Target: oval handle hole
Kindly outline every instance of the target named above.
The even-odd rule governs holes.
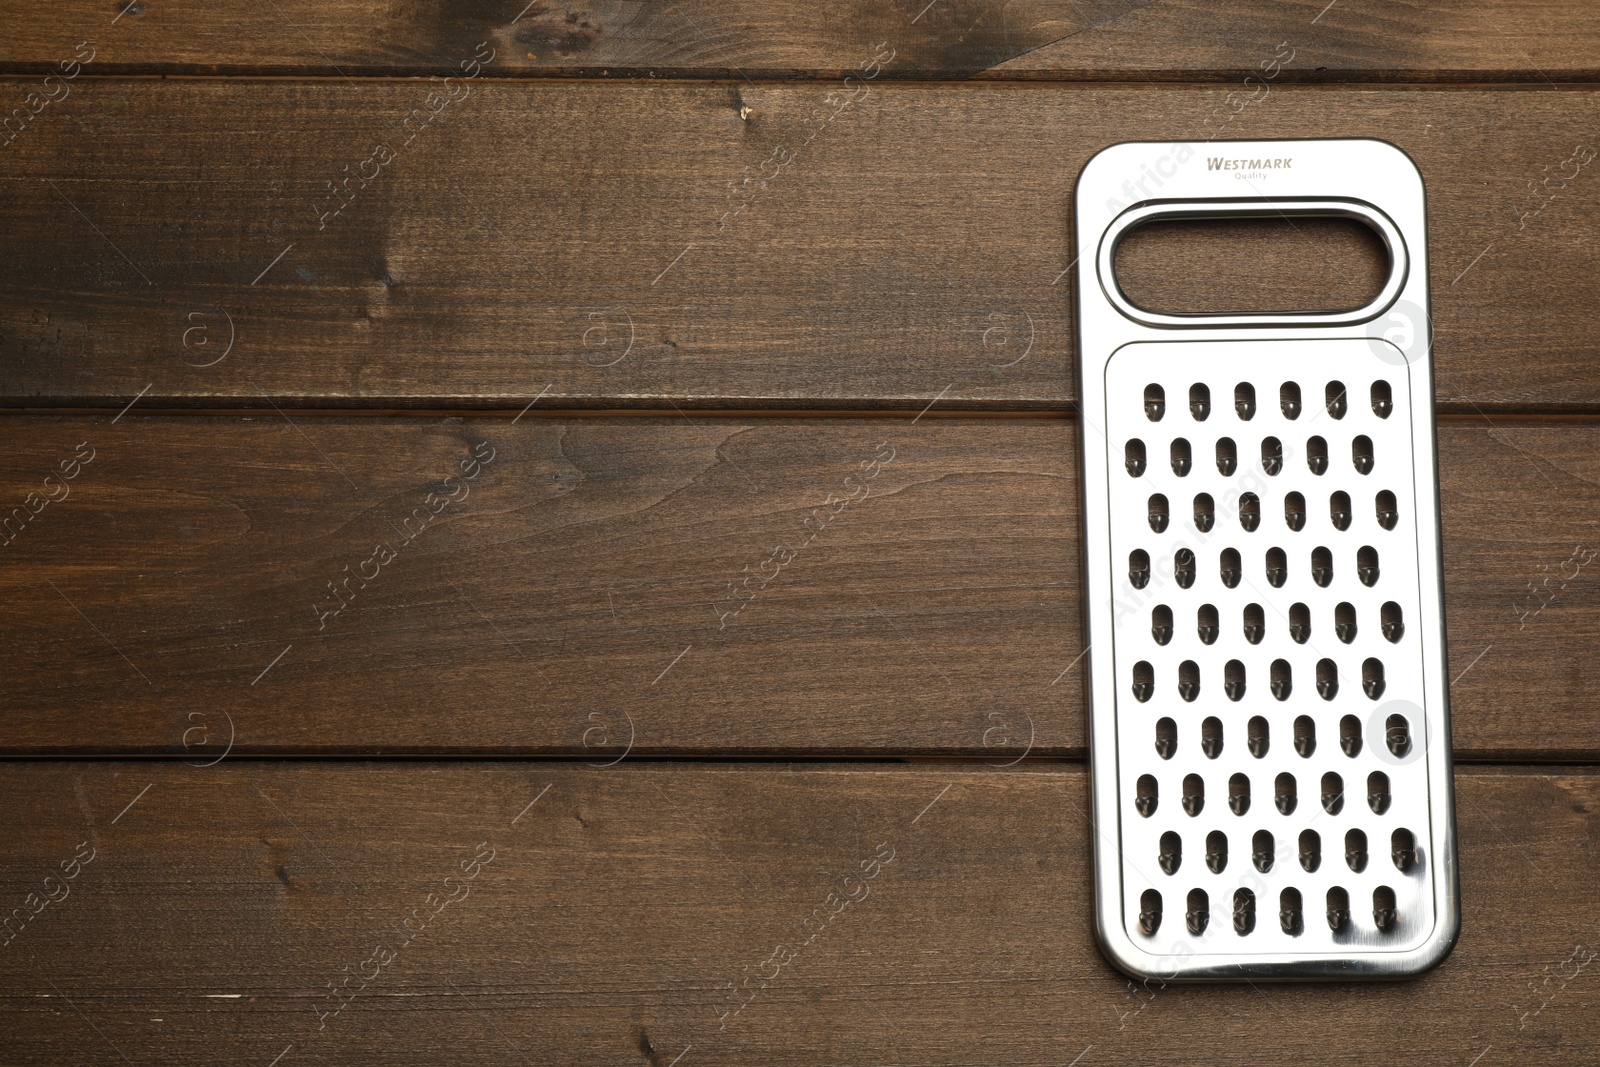
[[[1390,255],[1378,233],[1361,221],[1352,218],[1271,216],[1209,219],[1164,218],[1130,229],[1118,245],[1113,261],[1114,278],[1130,303],[1157,314],[1316,312],[1350,311],[1364,306],[1377,296],[1390,272]]]

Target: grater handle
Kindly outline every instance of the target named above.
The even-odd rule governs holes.
[[[1145,326],[1166,329],[1213,329],[1233,327],[1295,327],[1320,328],[1355,325],[1373,320],[1395,303],[1406,283],[1409,266],[1406,244],[1398,226],[1384,211],[1365,201],[1351,198],[1275,198],[1253,197],[1232,199],[1178,199],[1142,202],[1120,213],[1103,232],[1097,254],[1097,270],[1100,287],[1109,303],[1122,315]],[[1217,313],[1158,313],[1140,307],[1129,300],[1115,279],[1114,260],[1119,243],[1132,231],[1153,222],[1178,219],[1257,218],[1340,217],[1360,221],[1379,234],[1389,254],[1390,270],[1382,287],[1373,299],[1357,309],[1330,312],[1298,311],[1239,314]]]

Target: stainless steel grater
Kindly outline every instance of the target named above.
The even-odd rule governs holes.
[[[1114,145],[1092,158],[1078,180],[1076,203],[1087,619],[1098,934],[1108,958],[1130,974],[1167,980],[1373,978],[1413,976],[1442,960],[1459,933],[1423,190],[1416,166],[1395,146],[1370,139]],[[1112,275],[1118,241],[1134,228],[1165,218],[1344,216],[1369,225],[1387,246],[1391,268],[1378,296],[1356,311],[1163,315],[1133,305]]]

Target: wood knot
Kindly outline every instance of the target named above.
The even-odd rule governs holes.
[[[546,49],[552,49],[559,55],[569,57],[589,50],[604,31],[604,27],[587,11],[571,8],[550,9],[546,4],[537,3],[518,25],[516,40],[534,54]]]

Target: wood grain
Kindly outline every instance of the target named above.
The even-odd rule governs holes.
[[[9,753],[219,754],[231,736],[235,753],[576,754],[602,760],[636,754],[1023,755],[1083,753],[1076,424],[1065,419],[473,418],[138,416],[120,418],[14,416],[0,421],[4,500],[17,508],[82,441],[95,453],[60,501],[46,505],[0,547],[0,673],[8,680],[0,743]],[[1600,424],[1448,420],[1440,433],[1455,749],[1461,759],[1594,758],[1600,605],[1594,519],[1600,504]],[[474,451],[494,458],[466,480]]]
[[[825,86],[480,84],[411,137],[403,125],[431,92],[425,83],[80,80],[71,96],[44,112],[5,149],[2,221],[16,251],[0,263],[0,397],[7,406],[122,406],[148,387],[143,405],[431,407],[684,407],[896,408],[1065,409],[1075,395],[1068,212],[1076,173],[1094,151],[1127,137],[1206,137],[1207,122],[1228,137],[1381,136],[1412,152],[1428,181],[1438,397],[1445,410],[1600,412],[1600,366],[1589,308],[1600,266],[1600,199],[1586,192],[1590,170],[1536,202],[1527,183],[1553,172],[1600,123],[1595,91],[1276,89],[1223,127],[1224,89],[876,85],[833,117]],[[1260,251],[1288,300],[1326,285],[1320,247],[1271,242]],[[1236,290],[1196,245],[1166,264],[1171,286],[1190,294],[1197,276]],[[380,175],[335,218],[331,181],[377,169]],[[397,154],[381,169],[376,144]]]
[[[1600,1035],[1600,988],[1591,968],[1572,977],[1572,953],[1600,920],[1593,884],[1600,784],[1591,772],[1465,769],[1457,774],[1463,931],[1457,951],[1436,970],[1411,982],[1132,989],[1099,955],[1092,933],[1087,776],[1076,766],[1017,773],[979,767],[873,768],[621,764],[609,769],[498,764],[224,763],[209,769],[131,762],[8,765],[0,781],[9,826],[0,882],[6,908],[17,907],[84,844],[94,860],[0,952],[0,1027],[10,1064],[158,1062],[305,1063],[713,1063],[1066,1064],[1093,1045],[1084,1063],[1143,1064],[1214,1062],[1381,1063],[1403,1045],[1464,1066],[1490,1046],[1504,1063],[1579,1060]],[[780,944],[797,953],[723,1029],[728,985],[759,974]],[[372,970],[377,948],[393,958],[319,1030],[330,984]],[[802,922],[833,893],[858,896],[812,938]],[[860,864],[892,849],[893,859],[862,883]]]
[[[1600,50],[1600,15],[1580,0],[1494,0],[1466,5],[1310,0],[1240,0],[1223,8],[1197,0],[1083,0],[1068,5],[1041,0],[895,0],[889,3],[728,0],[649,5],[617,0],[474,0],[445,4],[391,5],[365,0],[285,0],[236,10],[192,0],[157,4],[18,1],[0,10],[0,40],[6,41],[4,71],[45,72],[85,37],[98,45],[97,68],[118,72],[343,76],[431,73],[449,69],[480,40],[494,42],[501,76],[788,78],[835,77],[852,69],[882,41],[898,50],[890,76],[921,79],[969,77],[1076,79],[1240,79],[1281,48],[1294,50],[1287,76],[1308,80],[1535,81],[1594,79]]]

